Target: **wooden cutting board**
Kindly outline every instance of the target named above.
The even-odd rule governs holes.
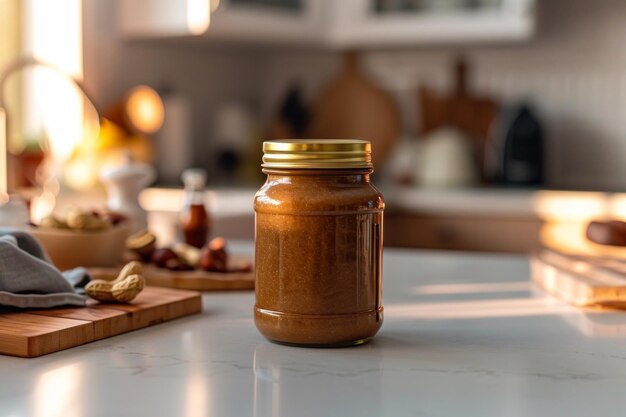
[[[531,272],[533,281],[550,293],[559,297],[576,306],[602,306],[614,308],[626,308],[626,263],[617,260],[588,257],[572,256],[549,250],[544,250],[531,257]]]
[[[105,304],[91,301],[87,307],[68,307],[43,310],[34,310],[0,313],[0,354],[24,357],[35,357],[66,349],[185,316],[201,312],[202,308],[201,296],[198,292],[150,287],[146,287],[131,304]]]
[[[394,143],[402,133],[402,126],[400,114],[392,96],[377,85],[368,75],[360,64],[360,54],[354,51],[344,53],[343,60],[343,65],[336,77],[325,87],[315,99],[312,106],[312,119],[307,133],[309,137],[320,139],[351,138],[371,141],[373,151],[372,156],[374,166],[379,167],[383,164],[391,151]]]
[[[420,134],[424,136],[439,129],[447,127],[453,127],[460,130],[464,135],[474,140],[479,154],[478,160],[480,164],[481,172],[484,172],[484,162],[487,155],[487,143],[491,134],[493,122],[497,118],[499,110],[499,103],[490,97],[476,94],[468,88],[471,81],[468,73],[469,69],[467,63],[461,59],[455,63],[454,72],[455,84],[451,93],[442,93],[426,86],[420,86],[418,96],[420,115]]]
[[[144,270],[144,277],[148,285],[155,286],[200,291],[215,291],[248,290],[254,288],[254,272],[241,273],[235,272],[225,273],[198,271],[170,271],[166,269],[158,268],[153,265],[145,265]],[[121,268],[90,268],[89,271],[94,279],[98,279],[111,280],[116,278]]]

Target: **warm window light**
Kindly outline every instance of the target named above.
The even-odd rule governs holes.
[[[52,214],[56,205],[56,194],[49,191],[44,190],[41,194],[37,196],[32,198],[31,203],[30,214],[31,220],[36,224],[40,223],[44,218]]]
[[[210,23],[210,17],[213,5],[211,0],[187,0],[187,23],[190,31],[195,35],[200,35],[204,33],[208,30]]]
[[[608,256],[626,259],[626,249],[595,244],[586,238],[586,229],[589,221],[609,219],[626,220],[626,196],[619,194],[612,195],[600,192],[539,191],[533,198],[533,204],[534,212],[542,219],[546,221],[541,230],[540,235],[542,245],[558,251],[570,254]]]
[[[484,319],[493,318],[552,315],[576,312],[576,309],[561,301],[548,297],[538,298],[513,298],[490,300],[481,300],[446,302],[438,302],[428,303],[420,302],[412,304],[392,305],[385,308],[386,316],[393,319],[432,320]]]
[[[43,130],[48,136],[51,154],[57,162],[65,162],[83,138],[83,98],[81,93],[64,78],[45,68],[35,68],[27,76],[24,116],[24,133],[35,136]],[[25,48],[35,59],[53,66],[62,72],[79,80],[82,79],[83,65],[82,42],[82,0],[26,0],[24,4],[25,24]]]
[[[79,392],[84,383],[83,379],[84,375],[83,365],[76,363],[50,368],[44,372],[35,380],[33,388],[33,402],[34,408],[32,414],[35,417],[58,416],[73,417],[77,417],[84,414],[85,410],[82,409],[83,402],[75,400],[80,396]]]
[[[530,282],[526,281],[520,282],[505,282],[483,283],[453,284],[441,284],[425,285],[413,287],[410,291],[415,294],[422,295],[477,294],[492,293],[513,292],[528,291],[532,288]]]
[[[608,215],[609,208],[607,198],[604,193],[596,192],[585,192],[551,191],[541,191],[536,193],[533,199],[533,207],[535,212],[542,218],[546,220],[559,221],[584,221]]]
[[[8,170],[7,161],[7,145],[8,141],[7,134],[6,117],[6,113],[4,109],[0,108],[0,199],[1,199],[0,203],[4,203],[7,201],[8,191],[8,181],[7,174]]]
[[[207,379],[207,375],[204,374],[201,369],[194,368],[191,372],[185,391],[184,410],[184,417],[201,417],[209,414],[209,397],[210,391],[208,388]]]
[[[626,194],[616,194],[611,197],[610,202],[610,212],[613,218],[619,220],[626,221]]]
[[[84,113],[82,92],[68,79],[64,78],[48,69],[42,68],[32,68],[35,76],[36,99],[35,104],[37,111],[42,117],[43,127],[47,140],[47,145],[54,160],[60,163],[66,162],[71,156],[76,147],[80,145],[84,135],[83,117]]]
[[[146,134],[152,134],[158,131],[164,122],[164,107],[163,102],[158,93],[153,89],[144,85],[133,88],[128,94],[125,105],[125,111],[127,119],[131,126],[139,132]]]
[[[584,255],[588,256],[592,255],[604,257],[613,257],[621,259],[626,259],[626,248],[601,245],[592,242],[587,239],[585,233],[587,226],[587,222],[549,222],[542,226],[540,234],[540,239],[543,246],[568,254],[577,255]]]

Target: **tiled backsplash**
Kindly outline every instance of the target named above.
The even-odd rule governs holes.
[[[547,175],[549,183],[562,187],[626,189],[626,71],[582,70],[575,68],[546,68],[542,70],[525,68],[507,69],[490,67],[481,69],[480,59],[469,58],[476,67],[472,88],[475,92],[497,98],[504,103],[527,101],[535,108],[547,131]],[[412,106],[416,105],[413,95],[421,82],[445,90],[451,87],[451,73],[452,59],[428,59],[428,66],[415,61],[416,55],[396,57],[392,60],[376,54],[370,57],[369,66],[387,86]],[[409,131],[415,131],[417,121],[408,125]],[[414,69],[410,77],[406,74],[410,68]],[[417,114],[418,108],[413,108],[411,113]],[[402,79],[407,80],[405,85],[400,84]]]
[[[470,85],[475,92],[487,94],[507,102],[527,100],[534,106],[545,123],[548,136],[547,150],[549,183],[559,186],[591,188],[626,189],[626,54],[623,43],[626,38],[626,2],[617,0],[604,0],[596,2],[581,0],[544,0],[540,6],[539,32],[535,40],[525,45],[502,47],[483,47],[460,52],[435,50],[375,52],[368,55],[368,68],[388,87],[397,91],[415,91],[421,83],[443,89],[450,88],[452,62],[459,55],[466,57],[470,64],[472,81]]]

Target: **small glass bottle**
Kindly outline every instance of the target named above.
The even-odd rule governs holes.
[[[204,203],[205,196],[204,189],[206,181],[206,172],[202,169],[187,169],[182,173],[182,178],[185,188],[185,196],[183,206],[180,215],[180,222],[184,240],[189,245],[200,248],[206,243],[210,229],[211,221]]]

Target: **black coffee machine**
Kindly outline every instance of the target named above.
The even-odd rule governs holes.
[[[496,157],[496,182],[505,185],[517,185],[521,186],[542,185],[544,181],[544,135],[542,126],[528,105],[524,104],[503,111],[498,128],[493,138]]]

